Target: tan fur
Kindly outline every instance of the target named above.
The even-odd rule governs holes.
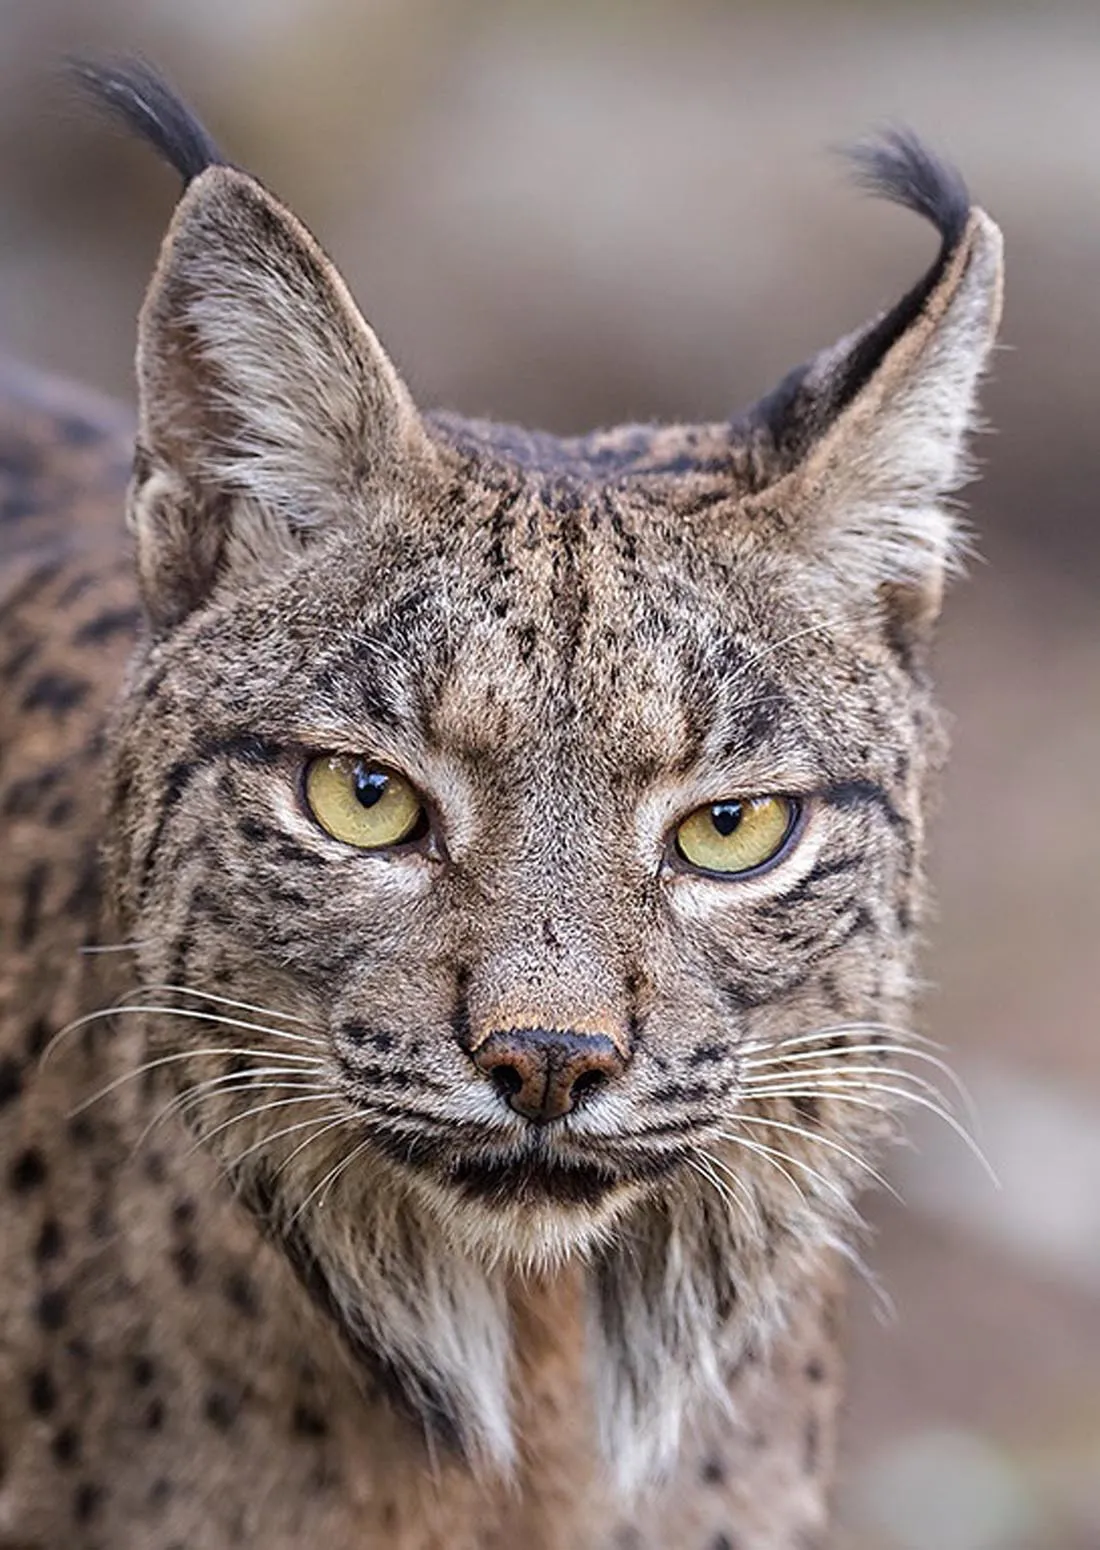
[[[854,1203],[901,1091],[926,1095],[904,1026],[922,889],[923,803],[943,744],[924,669],[928,635],[957,536],[941,498],[959,482],[964,435],[1000,305],[999,237],[975,211],[918,308],[851,394],[839,384],[859,337],[820,357],[792,402],[796,422],[621,429],[570,442],[420,413],[314,239],[249,176],[216,166],[195,178],[174,219],[141,320],[137,451],[129,498],[132,565],[119,520],[130,434],[112,411],[13,375],[0,402],[0,468],[5,496],[0,796],[4,820],[0,1174],[0,1548],[430,1550],[804,1550],[823,1541],[833,1464],[844,1260],[859,1239]],[[397,768],[430,798],[438,837],[419,850],[376,857],[332,841],[302,804],[302,766],[318,752],[365,755]],[[542,1131],[512,1112],[470,1057],[495,1031],[533,1027],[602,1036],[628,1061],[624,1075]],[[801,799],[800,834],[776,866],[736,882],[691,875],[667,848],[675,824],[698,805],[770,792]]]

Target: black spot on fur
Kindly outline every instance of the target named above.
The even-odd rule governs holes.
[[[68,1135],[75,1146],[83,1149],[93,1144],[97,1133],[94,1123],[87,1114],[79,1114],[72,1117],[68,1124]]]
[[[60,827],[69,821],[74,811],[74,801],[68,797],[61,797],[50,806],[46,813],[46,823],[52,827]]]
[[[68,1339],[65,1343],[65,1351],[75,1365],[82,1368],[87,1368],[92,1358],[92,1351],[87,1342],[81,1336]]]
[[[140,1388],[148,1387],[154,1380],[156,1369],[153,1360],[146,1355],[142,1354],[133,1358],[131,1365],[131,1378],[135,1385]]]
[[[53,1412],[57,1403],[57,1389],[51,1374],[47,1368],[38,1368],[31,1374],[28,1395],[31,1409],[36,1415],[45,1416]]]
[[[160,1476],[153,1481],[149,1489],[148,1496],[149,1505],[155,1509],[163,1508],[171,1497],[173,1489],[171,1481],[165,1477]]]
[[[132,635],[140,619],[139,611],[132,607],[121,607],[107,610],[80,625],[73,638],[74,644],[78,645],[102,643],[117,635]]]
[[[87,1523],[94,1515],[101,1504],[104,1492],[101,1487],[91,1482],[82,1482],[77,1488],[74,1496],[73,1513],[77,1523]]]
[[[19,1095],[22,1089],[22,1073],[19,1064],[10,1057],[5,1057],[0,1063],[0,1109],[15,1100]]]
[[[48,868],[44,862],[38,861],[30,868],[24,881],[22,896],[22,906],[17,929],[17,939],[20,946],[26,948],[32,943],[36,935],[41,914],[42,900],[48,874]]]
[[[42,1185],[47,1176],[47,1166],[40,1150],[35,1147],[28,1147],[17,1155],[12,1165],[9,1176],[12,1188],[18,1193],[26,1193]]]
[[[234,1270],[225,1277],[224,1287],[226,1298],[237,1311],[247,1318],[255,1318],[259,1311],[259,1301],[255,1287],[249,1276],[243,1270]]]
[[[51,1451],[56,1462],[63,1467],[69,1467],[78,1461],[81,1449],[80,1433],[71,1425],[65,1425],[51,1439]]]
[[[810,1475],[815,1474],[819,1466],[820,1458],[820,1427],[816,1415],[811,1414],[806,1420],[803,1437],[803,1460],[805,1472]]]
[[[37,656],[40,648],[40,641],[28,640],[16,647],[0,666],[0,676],[6,682],[15,681]]]
[[[693,1051],[689,1058],[688,1063],[690,1067],[720,1063],[730,1054],[730,1047],[726,1044],[709,1044],[699,1047]]]
[[[163,1402],[158,1398],[154,1398],[148,1404],[143,1414],[142,1425],[148,1432],[159,1432],[163,1427],[165,1416],[165,1408]]]
[[[737,1550],[737,1544],[734,1538],[724,1532],[720,1532],[711,1540],[708,1550]]]
[[[471,1035],[468,1000],[469,970],[464,966],[460,966],[456,971],[455,997],[451,1018],[451,1026],[453,1037],[462,1049],[469,1050]]]
[[[85,851],[80,860],[74,885],[65,900],[63,907],[66,914],[77,919],[83,918],[93,910],[99,900],[99,873],[98,856],[95,846],[91,845]]]
[[[36,1308],[36,1318],[43,1329],[54,1333],[63,1327],[67,1316],[67,1300],[64,1292],[54,1289],[45,1292],[39,1297]]]
[[[704,1463],[700,1472],[700,1479],[705,1484],[714,1486],[723,1484],[726,1479],[726,1470],[724,1462],[716,1456],[711,1456]]]
[[[59,415],[56,422],[58,433],[64,443],[72,448],[83,448],[93,446],[104,440],[104,432],[101,426],[79,415],[68,413]]]
[[[237,1417],[240,1406],[239,1400],[220,1388],[210,1391],[205,1397],[203,1411],[205,1418],[219,1431],[228,1431]]]
[[[324,1437],[328,1432],[328,1424],[324,1417],[307,1405],[300,1403],[295,1405],[291,1420],[292,1430],[298,1435],[315,1438]]]
[[[171,1216],[173,1227],[181,1230],[193,1221],[195,1213],[195,1204],[193,1200],[184,1197],[174,1203],[172,1209]],[[244,1069],[234,1067],[230,1069]]]
[[[56,1219],[48,1218],[43,1222],[34,1249],[36,1262],[41,1266],[57,1260],[61,1255],[64,1243],[62,1231]]]
[[[172,1250],[171,1258],[181,1285],[190,1286],[194,1284],[198,1277],[200,1269],[200,1261],[197,1251],[191,1243],[182,1243]]]
[[[3,804],[3,814],[10,817],[26,817],[37,811],[40,803],[64,775],[66,771],[60,766],[55,765],[45,767],[15,781],[8,787]]]
[[[81,703],[88,693],[90,686],[87,681],[52,672],[42,674],[31,683],[24,694],[21,703],[22,710],[49,709],[59,718]]]

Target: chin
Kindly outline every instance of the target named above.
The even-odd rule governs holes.
[[[427,1204],[450,1245],[488,1266],[503,1264],[522,1273],[547,1272],[608,1242],[621,1218],[653,1188],[654,1169],[623,1171],[607,1161],[564,1152],[540,1139],[520,1147],[455,1154],[435,1160],[432,1166],[410,1168],[410,1187]]]

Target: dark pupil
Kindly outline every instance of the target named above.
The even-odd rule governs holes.
[[[734,802],[713,805],[711,811],[712,821],[715,828],[721,837],[728,837],[740,824],[742,817],[742,804]]]
[[[380,771],[369,766],[357,765],[354,776],[354,789],[357,800],[366,808],[372,807],[384,796],[388,787],[388,777]]]

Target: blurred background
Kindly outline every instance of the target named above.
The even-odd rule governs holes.
[[[128,397],[135,312],[176,192],[170,174],[65,101],[49,74],[64,51],[142,52],[164,67],[236,160],[259,172],[321,236],[421,400],[570,431],[625,418],[719,418],[763,393],[793,364],[897,297],[930,259],[934,238],[914,219],[849,191],[825,148],[883,122],[907,121],[954,158],[1006,232],[1010,281],[1004,343],[984,402],[995,432],[979,441],[985,476],[969,499],[981,555],[949,600],[941,652],[942,691],[958,721],[934,864],[939,902],[923,1022],[951,1048],[980,1105],[986,1147],[1005,1183],[998,1194],[943,1126],[921,1124],[891,1165],[907,1207],[872,1201],[868,1261],[896,1313],[863,1286],[855,1297],[840,1544],[856,1550],[1096,1550],[1100,1547],[1100,918],[1100,436],[1100,5],[952,0],[760,0],[186,0],[0,0],[0,348]]]

